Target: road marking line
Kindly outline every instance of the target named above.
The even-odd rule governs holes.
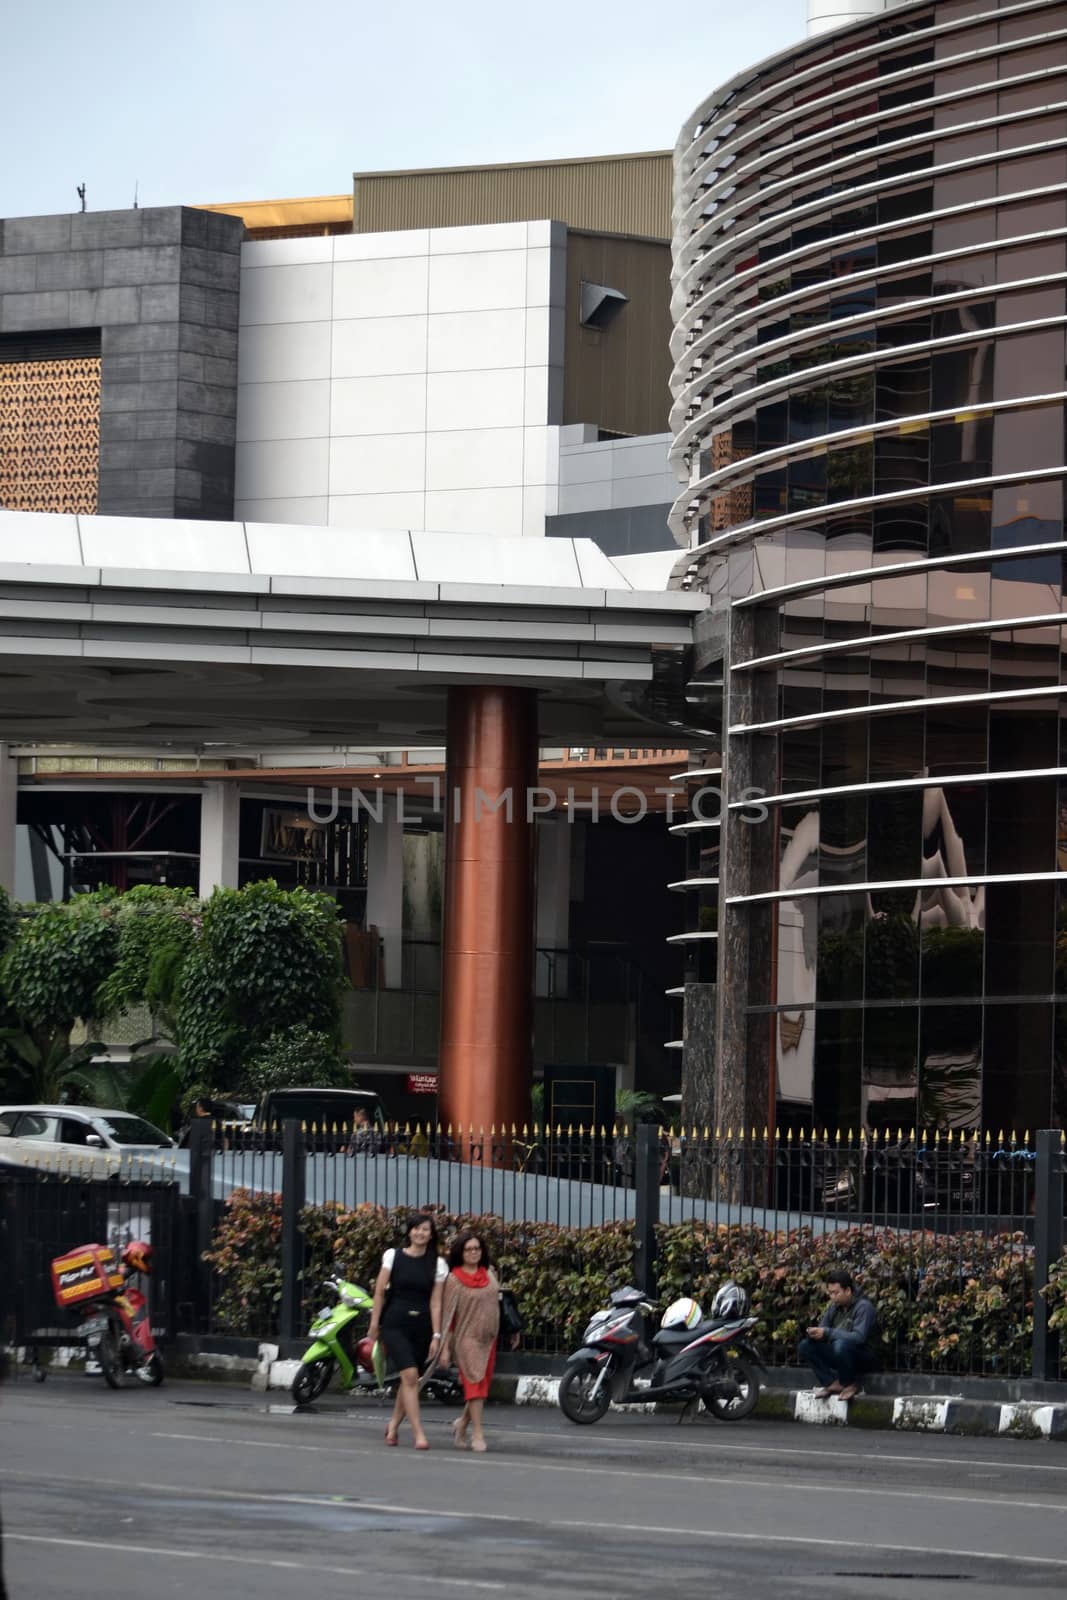
[[[871,1456],[868,1452],[839,1450],[828,1444],[826,1448],[791,1446],[731,1445],[717,1441],[704,1444],[670,1438],[667,1433],[640,1433],[636,1431],[623,1437],[609,1434],[610,1443],[627,1452],[646,1446],[718,1456],[762,1454],[862,1462],[866,1465],[890,1462],[909,1466],[950,1465],[963,1468],[982,1467],[994,1469],[1000,1476],[1012,1472],[1067,1473],[1067,1466],[1038,1462],[1000,1461],[978,1458],[899,1453],[895,1452]],[[559,1442],[571,1435],[502,1423],[502,1431],[507,1437],[549,1439]],[[85,1433],[81,1425],[7,1416],[7,1428],[23,1424],[37,1432],[42,1427]],[[355,1413],[330,1413],[303,1420],[329,1425],[353,1420]],[[258,1421],[262,1413],[252,1408],[249,1413],[250,1422]],[[159,1433],[159,1437],[205,1437]],[[126,1430],[132,1436],[139,1436],[139,1429]],[[365,1419],[378,1427],[377,1417]],[[1018,1441],[1041,1444],[1048,1441]],[[97,1409],[87,1405],[78,1409]]]
[[[825,1448],[712,1443],[704,1445],[683,1439],[670,1443],[671,1450],[697,1451],[721,1455],[769,1454],[773,1456],[789,1455],[836,1461],[853,1460],[869,1465],[873,1462],[897,1462],[910,1466],[932,1464],[966,1467],[990,1467],[1001,1473],[1009,1471],[1067,1473],[1067,1466],[1034,1462],[1004,1462],[975,1458],[944,1457],[921,1454],[892,1453],[844,1452],[829,1445]],[[547,1430],[536,1430],[519,1426],[509,1431],[508,1436],[520,1438],[530,1437],[557,1440],[568,1436]],[[621,1448],[630,1449],[634,1444],[653,1442],[634,1433],[624,1440],[612,1438]],[[653,1439],[661,1445],[666,1442],[666,1434],[656,1434]]]
[[[349,1567],[274,1558],[243,1556],[212,1551],[196,1551],[185,1548],[144,1546],[135,1544],[97,1541],[5,1532],[6,1541],[41,1545],[187,1559],[335,1575],[365,1579],[379,1578],[390,1584],[403,1581],[455,1588],[500,1591],[509,1587],[505,1582],[444,1577],[437,1574],[401,1573],[392,1568],[387,1572],[372,1573],[365,1566]]]
[[[656,1482],[697,1484],[718,1489],[751,1488],[787,1492],[921,1501],[955,1505],[976,1506],[1067,1514],[1067,1503],[1037,1500],[1015,1500],[998,1497],[979,1497],[970,1493],[938,1494],[926,1489],[908,1490],[848,1485],[754,1479],[732,1476],[725,1485],[707,1474],[656,1472]],[[507,1467],[520,1471],[588,1476],[593,1469],[597,1478],[635,1478],[647,1483],[647,1471],[621,1469],[513,1459],[496,1454],[493,1459],[496,1470]],[[222,1436],[189,1434],[153,1433],[151,1437],[234,1445],[246,1448],[288,1449],[308,1453],[379,1456],[380,1452],[357,1448],[342,1450],[338,1447],[288,1444],[283,1441],[252,1441]],[[121,1480],[109,1480],[72,1478],[74,1482],[109,1482],[121,1487]],[[0,1466],[0,1474],[25,1476]],[[197,1492],[191,1485],[185,1492]],[[173,1487],[148,1485],[144,1487]]]
[[[1067,1503],[1016,1500],[994,1497],[984,1499],[965,1492],[960,1494],[937,1494],[925,1489],[910,1490],[835,1484],[789,1483],[732,1476],[727,1487],[787,1490],[817,1494],[840,1494],[870,1497],[943,1502],[949,1504],[984,1505],[1007,1509],[1044,1510],[1067,1514]],[[308,1445],[288,1445],[282,1441],[246,1441],[239,1438],[188,1434],[152,1433],[152,1437],[176,1438],[196,1442],[224,1443],[252,1448],[295,1449],[303,1452],[338,1454],[376,1453],[356,1448],[342,1452],[336,1447]],[[589,1475],[590,1465],[572,1465],[556,1462],[538,1462],[499,1456],[494,1456],[494,1465],[518,1470]],[[667,1472],[656,1472],[656,1482],[669,1482],[707,1484],[715,1481],[705,1474]],[[597,1465],[596,1477],[648,1478],[646,1471],[604,1467]]]
[[[825,1548],[954,1558],[963,1561],[998,1561],[1045,1568],[1067,1569],[1067,1559],[981,1550],[811,1536],[716,1530],[693,1526],[625,1524],[625,1533],[699,1539],[722,1543],[737,1542]],[[368,1577],[366,1568],[317,1567],[303,1560],[299,1562],[137,1546],[10,1533],[10,1540],[78,1548],[121,1549],[134,1553],[183,1557],[298,1570],[312,1570],[358,1577]],[[352,1510],[404,1516],[517,1525],[528,1529],[531,1519],[503,1513],[461,1511],[379,1502],[362,1501],[352,1504]],[[608,1533],[617,1538],[621,1530],[617,1522],[540,1518],[538,1523],[544,1530],[561,1529]],[[220,1498],[314,1505],[321,1508],[322,1498],[214,1490],[210,1492]],[[184,1486],[143,1484],[139,1487],[201,1495],[203,1490],[187,1490]],[[434,1575],[418,1581],[464,1586],[469,1580],[444,1579]],[[481,1583],[476,1587],[505,1588],[504,1584]],[[389,1573],[389,1581],[395,1581],[399,1574]]]

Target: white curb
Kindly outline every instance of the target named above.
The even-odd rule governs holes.
[[[946,1397],[919,1398],[915,1397],[897,1397],[893,1404],[892,1428],[907,1431],[946,1431],[950,1399]]]

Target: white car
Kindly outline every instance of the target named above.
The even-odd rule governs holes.
[[[131,1157],[138,1159],[172,1148],[175,1142],[159,1129],[136,1115],[123,1111],[90,1107],[26,1104],[0,1107],[0,1163],[33,1164],[47,1157],[93,1159],[101,1156],[121,1159]]]

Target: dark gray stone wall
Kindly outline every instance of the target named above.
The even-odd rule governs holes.
[[[89,328],[101,329],[101,431],[98,511],[102,514],[230,520],[233,512],[240,248],[245,231],[241,219],[182,207],[170,207],[0,220],[0,333]]]

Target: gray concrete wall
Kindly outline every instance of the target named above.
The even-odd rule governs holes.
[[[629,555],[676,548],[666,520],[678,486],[667,468],[668,433],[609,440],[598,439],[596,429],[588,425],[572,425],[560,429],[558,514],[547,519],[545,532],[552,536],[592,538],[608,556]]]
[[[101,419],[98,511],[102,514],[229,520],[233,514],[239,266],[244,227],[239,218],[180,207],[167,207],[0,220],[0,336],[46,330],[101,329]]]

